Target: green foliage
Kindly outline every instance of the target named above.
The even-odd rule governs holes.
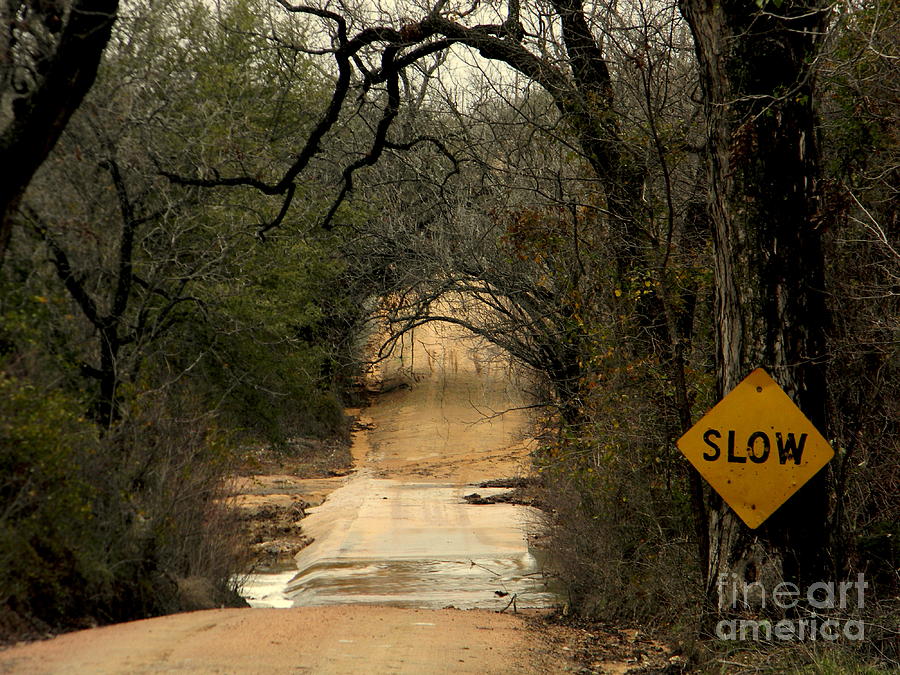
[[[297,143],[303,141],[317,110],[325,105],[328,81],[314,69],[312,59],[296,50],[281,47],[266,38],[266,31],[276,26],[283,41],[301,43],[306,25],[261,0],[242,0],[213,7],[201,2],[170,1],[151,5],[138,4],[123,18],[124,24],[106,65],[112,73],[130,72],[138,87],[132,95],[164,106],[148,119],[155,137],[155,149],[165,160],[165,167],[188,176],[209,176],[213,170],[222,175],[246,175],[265,181],[281,176]],[[257,193],[254,201],[263,201]]]
[[[816,659],[814,663],[789,671],[797,675],[888,675],[894,671],[887,666],[880,666],[867,663],[865,659],[855,655],[844,654],[836,656],[825,656]]]
[[[303,25],[255,0],[232,3],[215,10],[206,4],[167,1],[130,5],[123,13],[95,89],[72,123],[32,190],[27,221],[32,237],[18,237],[7,270],[10,289],[22,288],[14,308],[11,298],[5,311],[31,314],[29,348],[57,378],[64,371],[66,388],[85,391],[90,407],[123,406],[128,393],[176,382],[193,386],[198,415],[216,412],[247,433],[279,442],[294,434],[328,435],[344,431],[338,382],[350,360],[351,325],[361,305],[341,282],[340,236],[305,236],[328,197],[314,186],[298,188],[296,203],[301,206],[263,243],[253,236],[258,224],[274,216],[267,198],[250,189],[198,191],[160,179],[158,166],[191,177],[211,169],[267,179],[282,172],[292,147],[306,134],[327,82],[298,51],[278,47],[261,36],[273,20],[285,37],[299,37]],[[98,321],[62,282],[62,276],[73,279],[97,310]],[[22,326],[10,327],[10,348],[20,360],[25,350]],[[124,277],[121,256],[127,235],[133,238],[129,268],[134,278]],[[59,259],[55,249],[64,251],[72,276],[46,261]],[[104,361],[104,349],[112,344],[114,353]],[[23,281],[12,281],[21,266]],[[125,288],[125,304],[115,299]],[[32,377],[45,366],[28,370]]]
[[[51,621],[79,611],[77,604],[81,589],[93,573],[97,562],[89,548],[83,550],[84,542],[92,540],[95,490],[83,477],[82,470],[88,457],[98,451],[97,432],[79,415],[77,402],[57,392],[41,391],[26,382],[0,375],[0,601],[20,612],[37,614]]]
[[[176,372],[187,369],[199,395],[218,407],[224,419],[247,432],[280,444],[293,435],[325,436],[344,433],[345,425],[339,389],[351,358],[351,345],[345,342],[353,332],[352,322],[360,309],[341,288],[342,266],[331,241],[308,243],[291,232],[281,232],[265,243],[256,242],[236,250],[225,266],[226,276],[197,284],[195,291],[207,311],[189,318],[171,335],[168,365]],[[203,356],[193,365],[194,354]]]
[[[897,74],[896,60],[890,55],[896,45],[897,13],[890,3],[883,0],[869,0],[856,6],[846,8],[837,16],[830,56],[822,66],[822,108],[826,166],[831,176],[842,180],[855,189],[891,191],[887,188],[895,169],[900,144],[896,131],[898,120],[896,94],[891,85]],[[878,203],[888,195],[879,195],[869,200]]]
[[[297,51],[277,49],[258,35],[269,18],[267,3],[231,2],[220,17],[207,4],[166,1],[130,4],[123,12],[94,89],[34,183],[0,277],[0,608],[0,633],[8,612],[39,625],[73,626],[84,616],[101,622],[138,618],[184,608],[177,581],[193,577],[207,579],[217,594],[212,603],[234,602],[231,578],[241,570],[232,514],[223,507],[222,486],[238,433],[280,442],[299,434],[326,436],[346,432],[340,397],[341,380],[350,365],[358,303],[342,281],[341,236],[306,234],[327,195],[322,189],[298,190],[298,209],[264,243],[253,235],[272,206],[254,190],[200,191],[170,183],[158,175],[159,164],[193,177],[212,167],[269,178],[282,170],[292,143],[303,137],[326,82]],[[111,335],[119,341],[106,373],[115,379],[115,417],[100,430],[85,416],[102,391],[98,376]],[[130,258],[125,258],[127,234],[133,238]]]
[[[103,622],[139,618],[184,609],[176,581],[192,577],[207,578],[216,596],[211,603],[235,603],[232,576],[240,570],[241,561],[229,520],[234,517],[222,506],[222,477],[229,468],[230,451],[213,429],[167,417],[162,411],[176,401],[136,401],[136,417],[125,420],[101,437],[98,428],[79,414],[80,402],[60,392],[40,389],[27,381],[3,375],[0,379],[0,627],[11,625],[10,616],[34,627],[67,628],[89,620]],[[8,638],[0,628],[0,640]]]

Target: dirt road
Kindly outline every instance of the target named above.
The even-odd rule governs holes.
[[[0,653],[0,673],[29,673],[128,674],[169,672],[186,673],[293,673],[350,674],[389,673],[560,673],[565,666],[545,643],[537,640],[520,617],[489,612],[444,610],[435,611],[377,607],[332,606],[289,609],[211,610],[165,617],[78,632]]]
[[[556,599],[545,591],[538,562],[528,542],[525,530],[538,513],[526,507],[509,504],[472,506],[463,497],[476,491],[484,495],[504,490],[477,487],[477,481],[518,475],[527,470],[528,418],[521,409],[523,399],[508,363],[487,345],[480,344],[454,327],[431,324],[410,335],[383,368],[383,381],[406,384],[383,396],[366,411],[371,427],[355,437],[354,452],[356,472],[302,521],[303,533],[315,540],[295,557],[296,570],[283,573],[289,581],[279,596],[269,583],[268,601],[281,605],[374,604],[416,608],[504,609],[515,595],[518,607],[549,607]],[[248,588],[249,596],[260,579],[254,578]]]
[[[45,673],[137,673],[160,672],[233,673],[561,673],[570,665],[521,615],[439,607],[503,609],[512,594],[520,594],[519,606],[546,606],[552,599],[534,582],[538,567],[525,538],[529,509],[507,504],[472,506],[462,500],[474,481],[522,474],[527,462],[527,418],[518,408],[523,399],[505,362],[487,347],[466,339],[454,328],[420,327],[384,366],[380,376],[391,391],[365,412],[371,417],[370,429],[356,434],[353,452],[357,471],[344,480],[309,483],[320,498],[333,489],[323,503],[301,522],[304,535],[316,540],[297,555],[296,569],[254,580],[247,592],[263,606],[295,606],[289,609],[208,610],[84,631],[0,652],[0,672]],[[304,484],[298,482],[285,498],[293,499]]]

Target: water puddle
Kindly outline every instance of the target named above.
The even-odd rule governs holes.
[[[252,607],[261,608],[288,608],[293,606],[293,602],[285,593],[287,586],[296,574],[296,568],[281,572],[269,572],[248,575],[242,586],[241,593],[244,598]]]

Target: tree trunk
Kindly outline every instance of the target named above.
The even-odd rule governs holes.
[[[765,367],[817,428],[825,432],[825,334],[827,322],[824,289],[824,260],[817,218],[820,166],[817,152],[812,67],[828,17],[824,1],[765,3],[763,10],[749,0],[681,0],[681,9],[693,32],[706,108],[709,140],[709,163],[715,254],[718,394],[723,397],[755,367]],[[721,592],[720,578],[739,584],[759,581],[766,587],[785,579],[804,586],[824,573],[827,527],[827,491],[822,473],[804,487],[758,529],[751,532],[715,494],[709,508],[709,554],[706,591],[722,610],[733,601],[728,592]]]
[[[52,150],[71,117],[94,82],[102,54],[109,40],[118,9],[118,0],[74,0],[54,52],[37,55],[37,64],[17,64],[24,69],[30,67],[40,72],[42,76],[33,88],[21,95],[11,96],[10,91],[0,90],[0,105],[10,105],[12,118],[0,132],[0,265],[3,260],[12,233],[13,219],[31,179]],[[0,62],[14,60],[14,51],[8,41],[0,53]],[[11,27],[17,18],[9,4],[0,15]],[[37,7],[37,3],[29,3],[28,8]],[[12,88],[7,81],[4,88]]]

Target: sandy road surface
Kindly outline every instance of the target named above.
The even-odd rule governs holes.
[[[549,648],[535,639],[519,617],[488,612],[438,611],[346,606],[289,609],[235,609],[203,611],[117,625],[70,634],[0,653],[0,673],[240,673],[320,673],[324,675],[368,673],[558,673],[565,666],[549,653]]]
[[[527,419],[522,411],[500,412],[521,405],[521,396],[506,365],[490,349],[463,339],[457,330],[424,327],[411,337],[386,368],[386,378],[405,378],[404,386],[386,395],[365,412],[373,421],[372,430],[357,435],[353,451],[357,472],[347,479],[314,485],[329,497],[302,522],[303,531],[317,540],[298,555],[296,570],[285,575],[286,588],[268,588],[287,605],[314,605],[280,609],[209,610],[78,632],[0,652],[0,672],[45,673],[139,673],[162,672],[229,673],[550,673],[567,671],[567,662],[520,616],[481,610],[433,609],[447,606],[503,608],[505,602],[494,590],[520,590],[536,567],[524,535],[528,509],[510,505],[470,506],[460,499],[474,481],[521,474],[526,458]],[[546,605],[539,592],[526,592],[522,597]],[[290,477],[276,477],[279,485],[290,483]]]

